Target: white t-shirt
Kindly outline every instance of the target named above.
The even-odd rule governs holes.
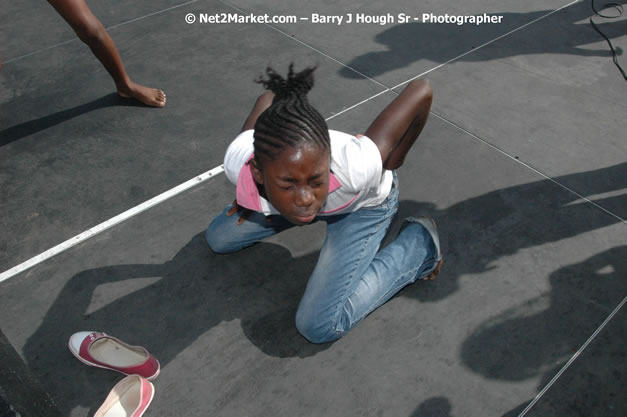
[[[389,194],[393,180],[392,171],[383,169],[380,152],[372,140],[365,136],[358,137],[329,129],[331,148],[330,180],[328,197],[319,214],[320,216],[342,214],[355,211],[363,207],[371,207],[382,203]],[[246,163],[253,157],[254,147],[253,129],[241,133],[229,146],[225,155],[224,166],[226,176],[236,187],[236,198],[240,206],[269,215],[279,213],[266,199],[260,196],[251,173],[251,167]]]

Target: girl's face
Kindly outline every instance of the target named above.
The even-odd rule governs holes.
[[[330,155],[328,151],[314,145],[306,145],[297,147],[286,147],[274,160],[264,160],[262,170],[256,163],[252,164],[253,175],[257,183],[263,186],[268,199],[275,208],[287,219],[292,223],[300,225],[310,223],[321,209],[327,197],[328,192]]]

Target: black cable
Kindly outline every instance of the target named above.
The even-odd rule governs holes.
[[[591,5],[595,15],[604,18],[612,19],[621,17],[623,12],[623,5],[616,3],[610,3],[606,4],[602,7],[601,12],[597,11],[594,4],[594,0],[591,0]],[[619,70],[623,76],[626,81],[627,79],[627,75],[623,69],[618,62],[617,53],[612,44],[609,38],[603,33],[601,32],[590,16],[589,20],[592,26],[595,30],[598,33],[606,40],[609,46],[612,53],[614,63]],[[617,10],[618,14],[614,16],[602,14],[603,11],[610,8],[614,8]]]

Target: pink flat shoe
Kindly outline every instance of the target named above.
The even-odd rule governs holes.
[[[94,417],[139,417],[143,415],[152,401],[154,394],[154,386],[146,379],[138,375],[129,375],[115,385],[101,406],[94,415]]]
[[[68,346],[73,355],[82,362],[90,366],[113,370],[128,375],[137,374],[149,380],[156,378],[160,371],[160,364],[146,349],[140,346],[132,346],[104,333],[83,331],[74,334],[69,338]]]

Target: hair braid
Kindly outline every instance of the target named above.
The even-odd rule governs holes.
[[[309,67],[295,74],[292,63],[290,64],[287,77],[285,79],[270,67],[265,70],[267,78],[259,77],[256,81],[275,94],[272,104],[258,118],[254,127],[254,144],[255,154],[272,160],[287,146],[294,147],[304,144],[313,144],[330,152],[330,142],[327,125],[324,119],[316,109],[310,105],[307,99],[307,94],[314,85],[313,73],[316,67]]]

